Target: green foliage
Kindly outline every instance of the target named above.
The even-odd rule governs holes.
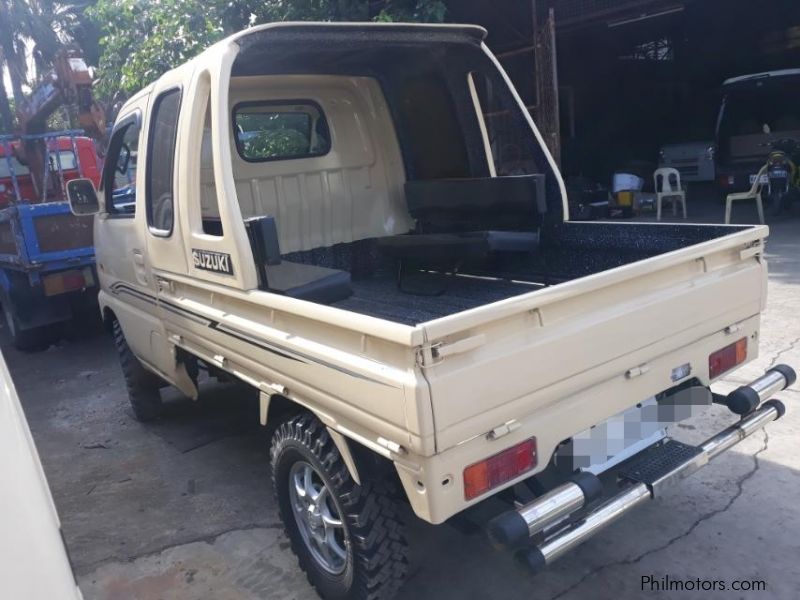
[[[284,112],[276,113],[249,113],[243,112],[236,115],[236,122],[237,128],[240,132],[239,136],[243,155],[251,159],[265,159],[281,157],[303,156],[311,153],[311,120],[309,114]]]
[[[264,0],[259,3],[252,3],[252,12],[257,16],[258,22],[301,20],[332,21],[403,21],[440,22],[444,19],[446,8],[444,0],[272,0]]]
[[[98,90],[102,96],[112,97],[117,89],[129,93],[143,87],[171,68],[189,59],[214,42],[222,38],[225,33],[218,14],[223,2],[196,0],[162,0],[156,4],[145,0],[100,0],[88,13],[93,20],[102,26],[105,34],[100,41],[102,51],[98,72]]]
[[[244,157],[256,159],[280,158],[309,155],[309,139],[300,132],[294,129],[277,129],[275,130],[262,130],[242,143],[242,150]]]
[[[52,131],[57,131],[76,128],[77,124],[73,122],[67,110],[61,109],[63,110],[58,110],[49,116],[47,120],[47,130]]]
[[[430,0],[426,1],[408,0],[388,0],[374,20],[387,22],[391,21],[408,22],[440,22],[444,21],[447,9],[444,0]]]
[[[98,90],[102,96],[113,97],[118,90],[127,95],[145,86],[166,71],[191,58],[226,35],[259,23],[294,20],[347,21],[407,21],[442,22],[446,12],[445,0],[165,0],[155,3],[148,0],[99,0],[96,5],[87,11],[96,25],[102,29]]]

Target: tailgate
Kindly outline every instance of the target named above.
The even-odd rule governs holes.
[[[28,251],[32,258],[36,256],[39,260],[46,260],[49,255],[57,255],[61,253],[69,253],[73,255],[93,254],[93,216],[74,216],[66,202],[56,202],[43,204],[19,205],[19,216],[25,235]]]
[[[619,380],[612,399],[600,394],[580,405],[581,419],[575,419],[576,428],[588,418],[595,425],[620,411],[620,405],[630,406],[673,385],[669,377],[647,377],[648,386],[624,384],[638,374],[638,367],[674,352],[750,319],[749,328],[753,329],[752,317],[762,312],[766,291],[766,265],[761,254],[768,228],[761,226],[520,296],[423,324],[428,344],[420,353],[421,367],[430,387],[438,452],[485,434],[509,421],[535,418],[535,412],[550,407],[550,413],[560,400],[585,395],[593,386],[608,390],[610,380]],[[691,374],[708,384],[708,365],[695,354]],[[757,355],[757,343],[750,343],[749,360]],[[565,427],[563,439],[579,432]]]

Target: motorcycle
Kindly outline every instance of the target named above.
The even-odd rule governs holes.
[[[798,155],[800,151],[800,145],[795,139],[778,139],[771,143],[771,150],[767,159],[767,195],[770,214],[777,216],[784,210],[789,208],[792,201],[800,195],[800,169],[798,169]]]

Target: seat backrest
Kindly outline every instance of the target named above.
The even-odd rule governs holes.
[[[534,175],[412,181],[405,182],[405,193],[409,214],[417,220],[418,230],[423,233],[498,230],[533,230],[539,227],[547,210],[545,194],[545,176],[540,174]]]
[[[267,265],[281,264],[280,249],[275,219],[271,216],[249,218],[244,220],[246,230],[252,251],[261,289],[267,288],[266,269]]]
[[[668,167],[655,169],[654,176],[655,189],[657,193],[666,193],[683,191],[682,190],[679,171],[677,169]]]

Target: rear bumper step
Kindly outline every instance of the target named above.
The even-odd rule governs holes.
[[[770,396],[794,383],[796,378],[793,369],[781,365],[772,369],[749,385],[738,389],[729,396],[736,394],[760,400],[741,420],[718,433],[698,446],[691,446],[672,440],[644,451],[635,460],[620,471],[621,491],[569,525],[560,528],[552,526],[566,521],[569,515],[588,505],[597,497],[599,482],[592,482],[593,475],[585,474],[559,486],[537,499],[515,510],[500,515],[489,523],[488,532],[491,541],[497,547],[508,549],[520,549],[517,556],[535,571],[539,571],[636,507],[657,496],[666,488],[703,467],[710,461],[784,414],[786,407],[778,400],[769,400]],[[543,532],[544,541],[531,545],[531,537]],[[741,410],[741,405],[734,402],[737,409]]]

